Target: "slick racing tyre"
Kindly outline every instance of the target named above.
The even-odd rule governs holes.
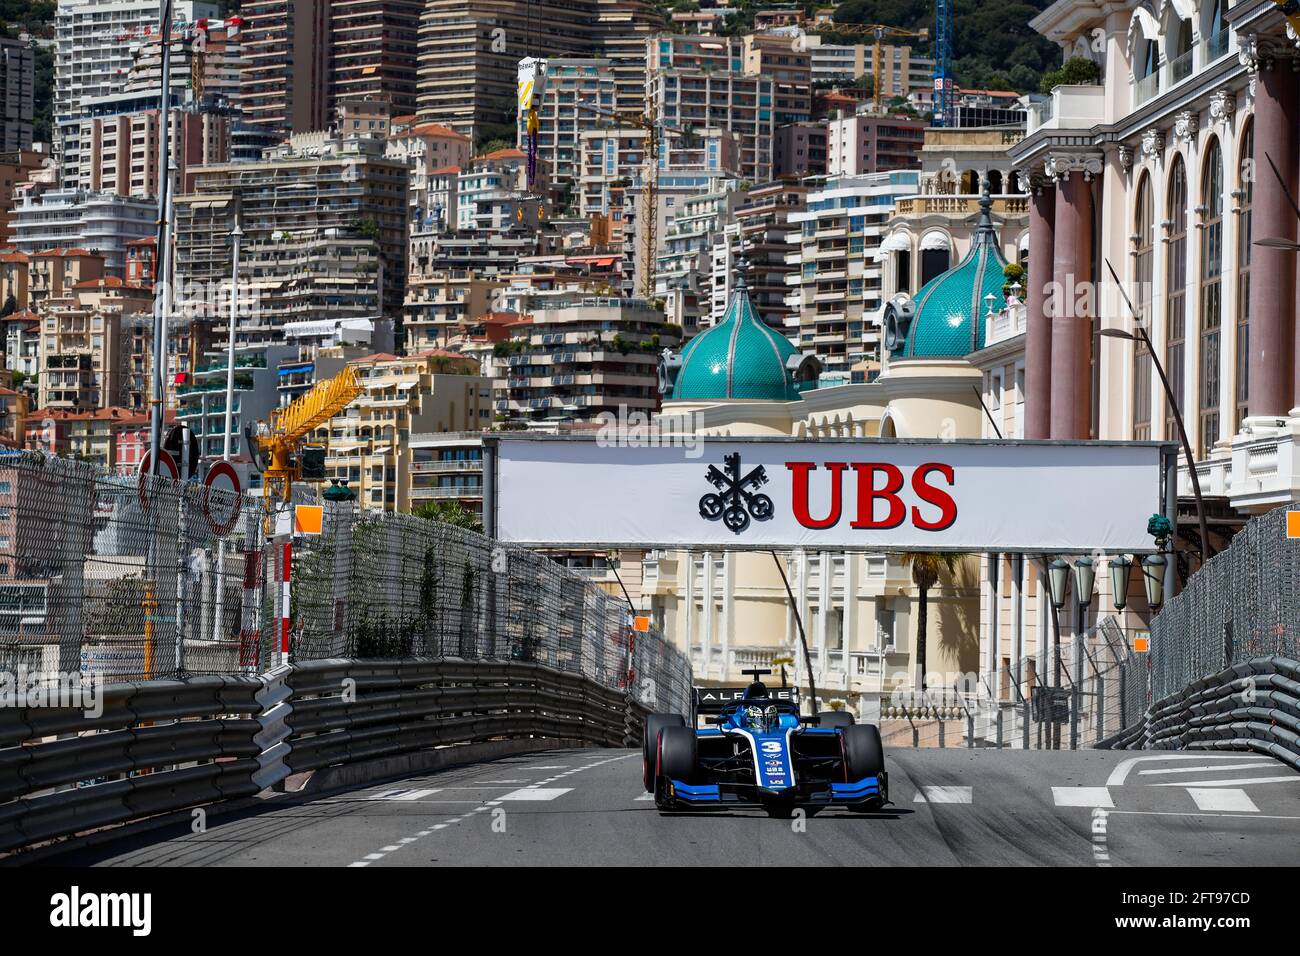
[[[646,717],[645,722],[643,742],[643,779],[644,787],[647,792],[653,792],[657,743],[659,731],[665,727],[672,726],[685,727],[685,722],[683,716],[666,713],[652,713]]]
[[[818,712],[818,726],[825,728],[847,728],[855,725],[855,720],[852,714],[845,711],[831,711]]]
[[[697,738],[693,729],[682,726],[666,726],[660,731],[658,742],[658,775],[688,783],[694,780],[697,761]]]
[[[854,725],[843,730],[845,756],[848,780],[855,782],[864,778],[878,776],[884,769],[884,760],[883,747],[878,728],[869,724]]]

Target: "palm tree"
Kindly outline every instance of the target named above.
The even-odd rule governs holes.
[[[928,621],[928,591],[938,583],[941,574],[953,575],[963,558],[964,554],[949,552],[904,552],[899,556],[902,564],[911,568],[913,581],[919,591],[917,642],[917,662],[920,673],[920,690],[924,695],[926,674],[926,652]]]

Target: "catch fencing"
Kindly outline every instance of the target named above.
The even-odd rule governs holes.
[[[364,511],[351,502],[326,502],[321,534],[289,537],[267,523],[260,497],[207,489],[198,483],[111,474],[81,462],[29,453],[0,457],[0,669],[21,688],[58,683],[76,675],[94,675],[107,683],[266,673],[281,661],[282,625],[287,619],[290,662],[346,658],[437,658],[541,664],[629,695],[651,710],[686,710],[692,678],[687,660],[658,634],[631,631],[627,604],[543,555],[499,544],[471,531],[414,517]],[[301,501],[320,503],[313,492],[302,490]],[[287,567],[289,608],[282,606]]]
[[[1274,754],[1295,765],[1300,762],[1300,687],[1297,683],[1300,655],[1300,543],[1287,539],[1287,507],[1251,519],[1233,538],[1229,547],[1206,563],[1152,621],[1150,654],[1125,660],[1122,670],[1126,719],[1123,730],[1098,743],[1104,747],[1175,749],[1250,749]]]
[[[1064,633],[1038,656],[1025,659],[1018,670],[1007,665],[995,671],[969,675],[947,687],[928,687],[924,693],[906,689],[882,700],[878,720],[885,747],[935,747],[1033,749],[1076,749],[1093,747],[1135,719],[1143,709],[1133,704],[1125,682],[1125,668],[1137,659],[1130,649],[1131,640],[1114,617],[1107,617],[1079,636]],[[1059,655],[1059,668],[1053,654]]]

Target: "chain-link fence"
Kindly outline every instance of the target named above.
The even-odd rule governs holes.
[[[1233,537],[1230,546],[1207,562],[1152,620],[1149,655],[1133,655],[1124,662],[1122,677],[1125,696],[1125,727],[1136,721],[1155,702],[1180,692],[1196,681],[1240,663],[1272,654],[1293,661],[1300,659],[1300,542],[1287,539],[1287,513],[1291,508],[1283,507],[1252,519]]]
[[[967,675],[949,687],[929,687],[925,692],[903,691],[881,701],[880,728],[886,747],[1002,747],[1016,749],[1074,749],[1090,747],[1119,730],[1143,711],[1126,683],[1125,665],[1138,658],[1130,650],[1131,641],[1115,618],[1109,616],[1081,635],[1064,633],[1038,656],[1023,660],[1019,668],[1007,666],[991,672]]]
[[[648,708],[683,711],[691,697],[689,662],[656,633],[633,633],[627,605],[542,555],[494,543],[480,534],[411,516],[362,511],[352,503],[327,503],[320,535],[268,536],[261,499],[158,478],[110,475],[81,462],[26,453],[0,457],[0,671],[25,674],[28,681],[95,673],[109,682],[266,671],[277,662],[281,639],[284,562],[289,554],[289,651],[294,662],[339,657],[445,657],[537,661],[628,692]]]

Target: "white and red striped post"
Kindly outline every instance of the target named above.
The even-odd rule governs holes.
[[[254,671],[260,667],[261,631],[260,619],[263,552],[259,549],[243,552],[244,567],[239,640],[239,666]]]
[[[280,640],[279,653],[276,661],[277,665],[288,665],[289,659],[291,621],[290,610],[290,598],[292,555],[292,535],[283,542],[280,559],[279,578],[281,590],[280,603]]]

